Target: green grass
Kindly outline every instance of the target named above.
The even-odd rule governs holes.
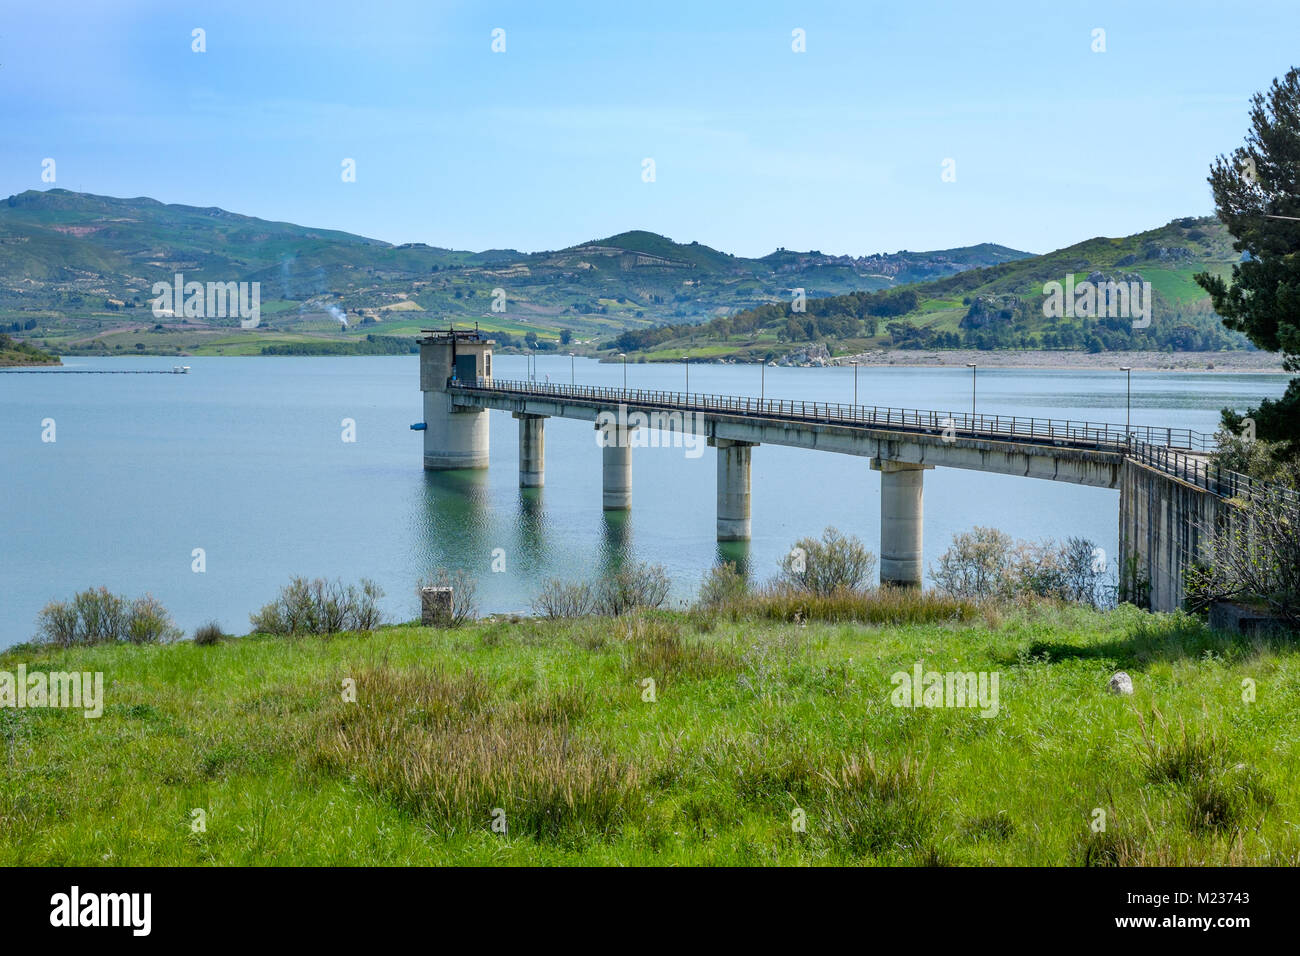
[[[0,669],[103,671],[106,699],[101,719],[66,710],[0,709],[0,865],[265,864],[1229,864],[1296,865],[1300,860],[1300,655],[1291,641],[1251,642],[1211,632],[1189,616],[1042,608],[955,614],[950,622],[878,625],[768,620],[701,610],[620,619],[483,621],[456,631],[404,626],[328,639],[247,637],[209,646],[111,646],[58,651],[26,647],[0,654]],[[998,672],[1000,712],[987,720],[975,710],[894,708],[890,676],[922,660],[926,669]],[[1108,695],[1107,678],[1121,667],[1134,677],[1133,698]],[[492,832],[492,809],[504,809],[508,833]],[[192,831],[192,810],[206,812],[206,832]],[[1106,832],[1090,830],[1096,808],[1106,811]],[[1255,702],[1241,699],[1244,679],[1256,682]],[[356,703],[342,699],[347,679],[356,681]],[[796,809],[807,816],[804,833],[791,827]],[[645,701],[644,679],[655,679],[655,701]]]

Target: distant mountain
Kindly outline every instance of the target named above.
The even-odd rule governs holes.
[[[780,356],[806,345],[821,345],[832,355],[873,348],[982,348],[1203,351],[1249,347],[1243,335],[1225,330],[1193,276],[1201,270],[1226,276],[1240,256],[1232,247],[1232,237],[1216,218],[1181,218],[1158,228],[1122,238],[1094,238],[1045,255],[1011,258],[995,265],[979,264],[957,273],[887,290],[862,290],[842,295],[810,298],[799,307],[790,299],[742,311],[701,324],[670,323],[649,329],[627,330],[607,342],[610,347],[652,358],[678,357],[684,347],[703,348],[716,358],[760,359]],[[1046,283],[1066,283],[1068,277],[1074,282],[1150,283],[1150,322],[1132,315],[1049,316],[1044,308]],[[952,262],[965,253],[988,260],[1001,247],[953,250]]]
[[[138,351],[191,351],[219,341],[237,326],[237,319],[156,320],[150,311],[153,284],[183,273],[187,281],[260,282],[264,337],[278,333],[280,344],[297,336],[413,335],[422,325],[472,321],[509,335],[533,332],[544,342],[558,340],[560,329],[570,329],[576,342],[665,322],[696,322],[788,298],[797,287],[811,297],[886,288],[1025,259],[1030,254],[991,244],[931,252],[901,252],[858,257],[780,250],[758,259],[737,257],[694,242],[683,244],[650,232],[632,231],[555,251],[524,253],[509,249],[468,252],[415,243],[396,245],[343,232],[269,221],[221,210],[163,203],[147,198],[121,199],[55,189],[20,193],[0,203],[0,329],[39,338],[62,350],[132,347]],[[505,312],[493,310],[498,288],[504,292]]]

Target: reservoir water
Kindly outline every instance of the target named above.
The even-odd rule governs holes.
[[[673,601],[689,600],[721,549],[715,539],[715,451],[692,458],[681,448],[637,448],[633,453],[633,508],[625,516],[601,510],[601,455],[591,423],[554,419],[546,423],[546,487],[522,492],[517,483],[517,423],[505,413],[491,412],[491,467],[485,472],[430,474],[421,469],[422,436],[408,427],[423,417],[416,356],[352,358],[186,358],[190,375],[0,374],[0,451],[5,502],[0,517],[0,648],[31,638],[39,609],[48,601],[94,585],[132,596],[151,592],[187,632],[212,618],[233,634],[248,631],[248,617],[294,575],[379,581],[390,620],[417,617],[416,580],[442,566],[474,575],[483,612],[523,611],[546,578],[593,579],[622,560],[662,563],[674,583]],[[833,525],[879,548],[879,479],[864,458],[762,445],[753,454],[753,539],[746,550],[727,546],[722,556],[746,562],[751,578],[766,579],[795,540]],[[1088,536],[1113,557],[1117,549],[1118,492],[1045,481],[939,468],[925,475],[926,565],[946,548],[955,532],[991,524],[1021,538]],[[1124,423],[1125,375],[1114,371],[979,369],[978,412]],[[1286,374],[1135,372],[1132,379],[1132,423],[1215,431],[1219,410],[1282,395]],[[691,364],[691,391],[852,403],[853,368],[807,369]],[[861,404],[959,411],[971,408],[970,369],[859,368],[858,393]],[[622,365],[543,355],[535,362],[538,380],[617,386],[626,374]],[[684,389],[686,366],[639,364],[625,368],[630,387]],[[172,358],[69,359],[67,369],[171,369]],[[496,378],[524,379],[525,357],[498,355]],[[207,570],[195,574],[193,553],[202,548]],[[354,421],[355,441],[345,441],[344,418]]]

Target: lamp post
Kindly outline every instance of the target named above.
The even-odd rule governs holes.
[[[1126,423],[1125,434],[1127,443],[1131,437],[1131,375],[1132,367],[1121,367],[1121,370],[1126,372]]]
[[[622,359],[623,365],[623,389],[626,393],[627,385],[627,365],[626,361],[627,357],[625,353],[620,352],[618,356]]]
[[[574,369],[574,359],[575,353],[571,352],[570,351],[569,356],[571,360],[571,386],[576,384],[576,381]]]
[[[686,395],[689,396],[689,356],[684,354],[685,368],[686,390]]]
[[[760,360],[760,402],[765,401],[765,376],[766,360]]]
[[[976,375],[977,363],[966,363],[968,367],[972,369],[972,396],[971,419],[971,426],[973,431],[975,426],[976,402]]]
[[[855,360],[852,364],[854,372],[854,406],[856,407],[858,403],[858,377],[857,372],[858,368],[858,364]]]

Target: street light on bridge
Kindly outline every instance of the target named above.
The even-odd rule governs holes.
[[[689,355],[685,355],[683,356],[685,363],[686,389],[686,393],[689,397]]]
[[[1120,367],[1121,370],[1126,372],[1126,427],[1125,431],[1126,437],[1126,442],[1131,438],[1131,375],[1132,367]]]
[[[577,383],[576,382],[574,368],[574,359],[575,353],[571,352],[570,351],[569,356],[571,360],[571,386]]]
[[[858,363],[854,361],[850,363],[852,364],[854,372],[854,406],[857,406],[858,402],[858,377],[857,373],[858,367]]]
[[[971,420],[971,426],[973,430],[976,411],[976,375],[977,363],[971,363],[969,362],[965,364],[972,370],[972,397]]]
[[[627,387],[627,363],[626,361],[627,357],[625,353],[620,352],[618,355],[622,360],[623,364],[623,390],[626,391]]]

